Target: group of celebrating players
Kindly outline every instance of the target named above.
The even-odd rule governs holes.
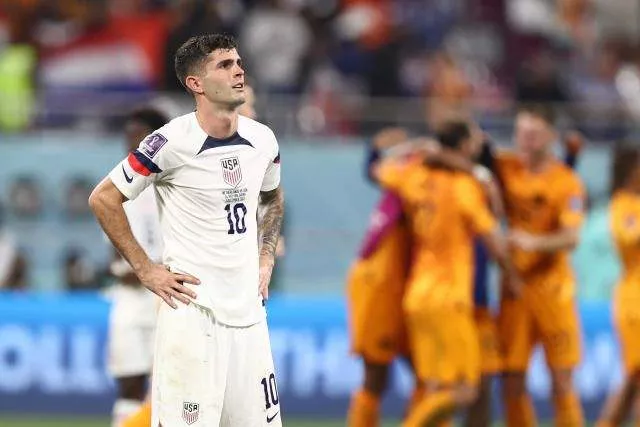
[[[573,387],[573,373],[581,357],[581,333],[576,301],[576,284],[569,258],[578,241],[586,200],[584,187],[574,168],[582,138],[574,132],[565,137],[567,154],[562,161],[552,153],[558,135],[552,109],[542,105],[521,106],[515,118],[514,148],[498,152],[474,123],[462,118],[450,118],[437,127],[434,140],[410,138],[402,128],[387,128],[376,135],[368,165],[368,176],[384,190],[357,259],[349,272],[348,289],[352,350],[364,359],[364,382],[351,398],[347,422],[350,427],[373,427],[379,425],[381,398],[387,386],[388,369],[396,357],[405,359],[416,376],[415,388],[405,413],[404,426],[450,426],[457,410],[466,410],[465,426],[479,427],[491,425],[491,379],[500,373],[505,423],[508,427],[537,426],[535,411],[526,389],[526,372],[534,346],[542,343],[551,377],[556,427],[584,427],[584,416],[579,398]],[[628,379],[622,391],[609,399],[597,426],[607,427],[620,425],[633,406],[640,375],[640,352],[633,340],[639,329],[633,301],[640,300],[633,261],[637,257],[640,238],[640,157],[627,151],[617,157],[615,194],[612,204],[612,233],[627,271],[616,297],[616,316]],[[495,317],[488,306],[488,260],[493,257],[500,271],[500,305]]]

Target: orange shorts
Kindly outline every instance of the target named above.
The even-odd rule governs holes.
[[[620,286],[616,291],[614,302],[614,322],[616,326],[620,342],[622,357],[626,372],[630,374],[640,371],[640,343],[638,339],[640,336],[640,292],[633,289],[620,289]]]
[[[535,285],[525,285],[522,296],[518,300],[506,299],[502,300],[498,323],[499,332],[504,360],[504,371],[526,372],[531,355],[536,344],[541,343],[544,349],[548,366],[553,369],[567,369],[574,368],[580,362],[581,354],[581,343],[580,324],[574,295],[563,295],[561,291],[545,289],[544,287]]]
[[[479,339],[481,366],[481,373],[484,375],[494,375],[501,372],[503,364],[497,325],[497,321],[489,309],[482,307],[476,307],[474,313],[474,317]]]
[[[404,238],[405,228],[397,227],[380,241],[380,248],[368,258],[356,261],[349,271],[347,295],[351,344],[352,351],[371,363],[382,364],[390,364],[398,355],[408,355],[406,332],[402,307],[402,302],[406,281],[406,264],[403,258],[408,252],[407,242]]]
[[[480,375],[480,349],[478,335],[471,308],[460,308],[432,306],[405,298],[405,306],[410,343],[413,361],[418,378],[423,381],[435,382],[439,385],[449,385],[461,382],[471,385],[477,385]]]

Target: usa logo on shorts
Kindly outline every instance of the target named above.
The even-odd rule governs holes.
[[[242,175],[238,157],[235,156],[233,157],[221,159],[221,163],[223,174],[223,178],[224,182],[232,187],[236,187],[240,183],[242,179]]]
[[[183,420],[189,425],[193,424],[198,420],[199,414],[199,404],[191,402],[183,402]]]

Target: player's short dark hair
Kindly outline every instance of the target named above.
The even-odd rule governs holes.
[[[525,113],[530,114],[541,119],[551,126],[554,127],[556,123],[556,115],[555,110],[550,104],[546,103],[531,103],[527,104],[522,104],[518,106],[518,114]]]
[[[154,108],[146,107],[135,110],[129,114],[126,120],[129,122],[133,121],[141,123],[146,126],[153,131],[158,129],[165,125],[169,120],[165,114]]]
[[[623,142],[617,144],[614,150],[612,167],[611,172],[611,194],[625,186],[633,170],[640,165],[640,149],[637,145],[633,145]]]
[[[467,121],[460,119],[451,119],[444,122],[436,129],[435,136],[443,147],[454,149],[458,149],[463,142],[471,137],[471,129],[469,124]]]
[[[189,91],[185,83],[186,77],[197,72],[199,67],[202,67],[208,55],[218,49],[227,50],[237,49],[237,41],[232,36],[224,34],[207,34],[191,37],[179,47],[175,54],[174,63],[176,75],[181,84]]]

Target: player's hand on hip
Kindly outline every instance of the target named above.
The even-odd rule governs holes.
[[[152,264],[139,272],[138,276],[142,284],[151,291],[159,296],[170,306],[175,309],[178,307],[173,298],[187,305],[192,301],[188,298],[196,299],[197,294],[183,284],[186,283],[196,285],[200,284],[199,279],[190,275],[171,272],[166,266],[158,264]]]
[[[268,289],[273,269],[275,262],[274,255],[260,255],[259,262],[259,294],[263,297],[264,301],[268,299]]]

